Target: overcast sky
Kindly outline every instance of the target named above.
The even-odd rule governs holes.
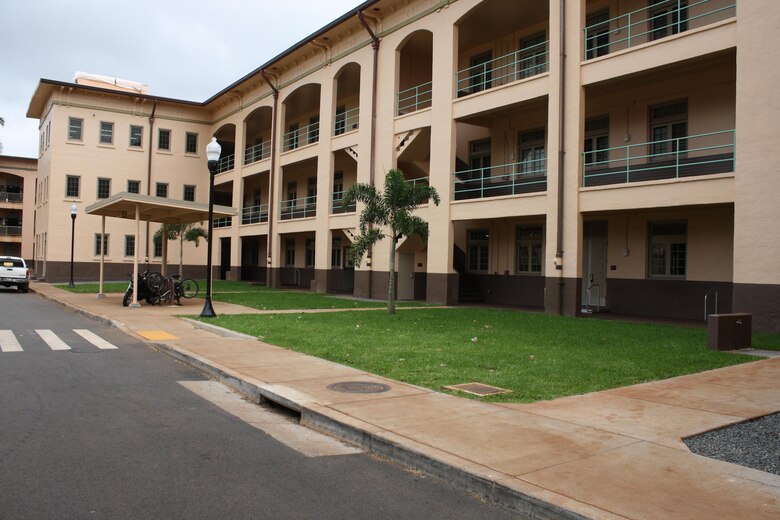
[[[195,101],[203,101],[323,26],[360,4],[364,0],[226,0],[207,2],[200,0],[136,0],[132,2],[116,2],[109,0],[0,0],[0,117],[5,118],[5,126],[0,128],[0,141],[5,155],[36,158],[38,150],[38,120],[26,119],[27,108],[40,78],[72,82],[76,70],[146,83],[151,95]]]

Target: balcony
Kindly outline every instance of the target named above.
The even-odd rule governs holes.
[[[217,174],[223,173],[234,169],[235,164],[235,154],[231,154],[226,156],[219,159],[217,167]]]
[[[723,131],[585,152],[582,156],[583,178],[583,187],[672,179],[735,172],[735,130]]]
[[[357,129],[359,128],[359,106],[351,109],[336,113],[334,117],[333,128],[333,135],[338,136]]]
[[[259,205],[242,208],[241,225],[263,223],[268,222],[268,212],[269,204],[263,204]]]
[[[0,203],[19,203],[23,202],[23,193],[21,190],[17,191],[8,191],[8,188],[12,188],[12,190],[18,190],[18,187],[10,186],[0,186]]]
[[[312,217],[316,216],[316,196],[312,196],[285,200],[282,204],[280,218],[282,220],[288,220],[302,218]]]
[[[244,165],[248,165],[266,159],[270,157],[271,147],[270,141],[266,141],[259,144],[245,148],[244,155]]]
[[[547,185],[546,158],[537,159],[489,167],[454,172],[454,201],[523,194],[546,191]]]
[[[319,122],[317,121],[303,127],[293,129],[283,135],[282,144],[282,151],[284,152],[294,150],[300,146],[317,143],[319,139]]]
[[[349,205],[345,207],[343,204],[343,198],[346,191],[340,191],[332,193],[331,214],[335,214],[354,213],[356,210],[356,203],[354,202]]]
[[[687,0],[667,0],[605,20],[600,20],[587,26],[584,31],[585,54],[584,59],[588,60],[657,40],[692,29],[701,27],[736,16],[736,2],[732,0],[702,0],[691,2]]]
[[[529,47],[456,72],[456,81],[457,97],[462,97],[544,73],[548,70],[549,53],[547,47],[548,42],[545,41]]]
[[[22,236],[22,226],[10,226],[2,225],[0,228],[0,236]]]
[[[432,103],[432,82],[427,82],[398,92],[396,95],[397,99],[396,107],[398,116],[418,111],[422,109],[431,107]]]
[[[232,226],[232,217],[221,217],[223,218],[218,218],[213,220],[213,226],[215,229],[222,228],[228,228]]]

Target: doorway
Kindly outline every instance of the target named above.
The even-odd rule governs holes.
[[[219,280],[226,280],[231,267],[231,240],[228,236],[228,238],[220,238],[220,265]]]
[[[398,268],[397,291],[397,300],[414,300],[414,253],[398,253]]]
[[[595,308],[601,308],[606,306],[608,243],[607,239],[608,233],[608,223],[604,221],[584,222],[583,261],[582,307],[591,311]]]

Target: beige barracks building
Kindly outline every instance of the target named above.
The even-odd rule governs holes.
[[[399,298],[451,304],[473,301],[544,309],[548,313],[578,314],[587,308],[605,308],[614,313],[697,319],[716,310],[754,313],[754,329],[780,331],[780,66],[780,4],[775,0],[378,0],[365,2],[202,103],[160,98],[131,83],[108,85],[84,75],[77,83],[41,80],[27,115],[40,120],[34,259],[38,273],[48,280],[67,280],[70,245],[69,208],[74,201],[80,209],[76,224],[76,279],[97,279],[101,218],[83,213],[85,206],[121,191],[208,202],[205,146],[213,134],[223,146],[214,202],[238,209],[235,217],[214,222],[215,276],[324,291],[382,298],[387,289],[389,241],[383,241],[360,267],[351,266],[347,255],[358,224],[358,212],[341,204],[343,191],[357,182],[381,184],[387,169],[400,167],[410,183],[430,183],[441,194],[441,205],[425,204],[418,211],[430,224],[429,242],[406,236],[397,249]],[[125,279],[131,268],[135,222],[108,218],[106,247],[108,279]],[[206,248],[187,244],[184,259],[190,274],[202,273]],[[160,247],[142,235],[141,258],[159,263]],[[170,246],[170,263],[178,263],[178,247]]]

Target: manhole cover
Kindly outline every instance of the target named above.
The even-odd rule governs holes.
[[[341,382],[332,384],[327,386],[327,389],[334,391],[343,393],[366,394],[388,392],[391,386],[381,383],[348,381],[346,382]]]
[[[459,391],[479,396],[495,395],[498,394],[511,393],[511,390],[504,389],[476,382],[468,383],[442,387],[445,389]]]

